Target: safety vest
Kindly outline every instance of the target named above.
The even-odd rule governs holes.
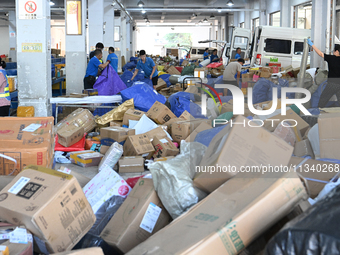
[[[6,79],[6,83],[7,83],[6,87],[4,88],[4,92],[0,92],[0,98],[5,98],[10,101],[11,101],[10,93],[9,89],[9,85],[6,71],[2,69],[0,69],[0,73],[2,73]]]

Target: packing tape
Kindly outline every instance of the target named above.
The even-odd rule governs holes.
[[[15,163],[15,166],[12,172],[9,174],[7,175],[12,175],[15,171],[17,167],[17,161],[13,158],[6,155],[0,153],[0,157],[2,157],[11,161]]]

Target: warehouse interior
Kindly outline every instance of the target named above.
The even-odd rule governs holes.
[[[210,254],[225,255],[340,255],[340,233],[338,229],[340,190],[340,0],[0,0],[0,255],[121,255]]]

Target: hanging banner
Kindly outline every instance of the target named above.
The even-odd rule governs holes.
[[[66,3],[66,34],[69,35],[82,35],[82,4],[80,0],[67,0]]]

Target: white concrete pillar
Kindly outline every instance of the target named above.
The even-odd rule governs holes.
[[[288,0],[281,0],[281,2],[280,25],[282,27],[290,27],[290,19],[291,21],[290,12],[291,7],[290,5],[290,1]]]
[[[126,19],[125,22],[127,23],[126,26],[126,47],[125,45],[126,49],[126,62],[129,62],[130,61],[131,53],[131,49],[130,45],[131,39],[131,25],[128,19]]]
[[[103,36],[103,43],[106,48],[112,47],[116,46],[114,44],[114,25],[115,27],[114,20],[114,8],[112,5],[112,0],[110,1],[105,0],[104,3],[104,19],[103,21],[105,25],[105,30]],[[106,60],[108,53],[108,51],[104,51],[103,54],[103,59]]]
[[[9,48],[10,48],[9,52],[9,56],[12,60],[12,62],[16,62],[17,60],[17,52],[16,39],[17,41],[16,35],[17,37],[16,28],[16,12],[14,11],[9,11]]]
[[[251,23],[252,21],[250,17],[250,12],[248,11],[247,10],[244,14],[245,19],[244,20],[245,24],[245,28],[251,29]],[[239,24],[238,25],[239,27]]]
[[[334,38],[335,28],[334,24],[335,20],[335,1],[331,6],[331,0],[313,0],[312,17],[311,34],[312,40],[316,46],[323,52],[327,54],[332,54],[334,42],[333,43]],[[311,67],[315,67],[326,68],[326,64],[322,58],[318,56],[315,52],[311,52]]]
[[[259,14],[259,24],[262,25],[267,25],[267,21],[266,12],[265,10],[268,9],[266,8],[267,4],[266,6],[266,0],[260,0],[260,5],[259,5],[261,10],[263,10],[265,11],[260,11]]]
[[[19,106],[34,106],[35,110],[35,116],[50,116],[52,111],[48,100],[52,97],[51,75],[51,43],[50,14],[50,8],[49,1],[34,1],[30,4],[26,4],[27,1],[16,0],[17,47],[17,61],[19,101]]]
[[[138,32],[136,28],[135,30],[131,29],[133,30],[132,33],[132,53],[134,57],[138,49],[137,48],[137,36]]]
[[[126,63],[128,62],[127,55],[126,47],[127,41],[127,29],[126,18],[124,14],[121,17],[121,49],[121,56],[124,56]],[[147,54],[149,54],[148,51]]]
[[[67,16],[66,19],[65,29],[66,35],[65,43],[66,49],[66,91],[68,95],[71,93],[81,93],[84,87],[83,83],[83,79],[85,75],[87,66],[86,45],[85,43],[86,39],[85,22],[86,24],[86,1],[81,1],[82,11],[81,9],[82,14],[81,25],[81,35],[67,35]],[[65,1],[65,8],[66,6],[66,0]]]
[[[99,42],[103,43],[104,39],[103,29],[104,21],[104,0],[88,0],[88,17],[89,43],[88,47],[90,52],[95,49],[95,45]],[[104,48],[108,46],[104,44]]]

